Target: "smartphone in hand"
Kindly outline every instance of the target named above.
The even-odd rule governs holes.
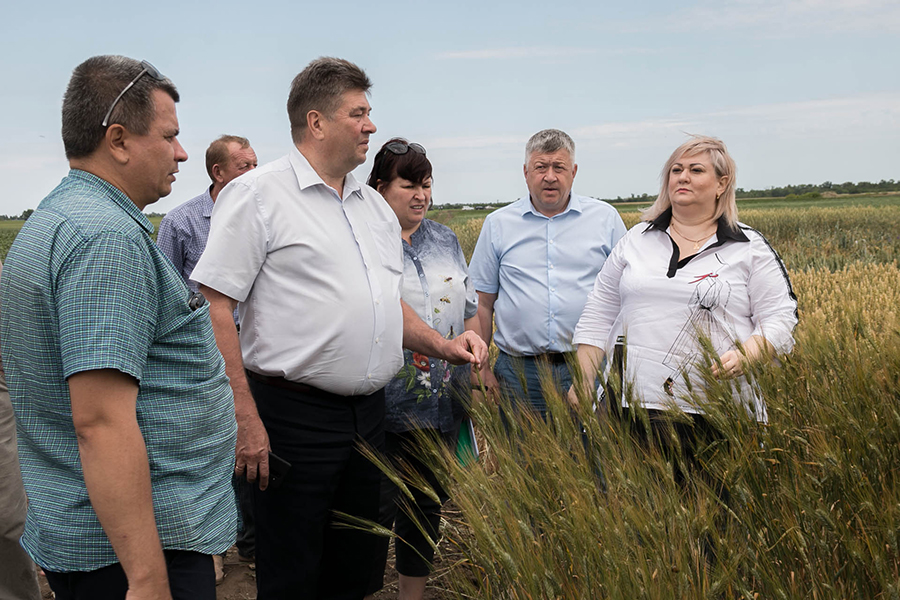
[[[291,468],[291,463],[290,463],[270,451],[268,454],[269,470],[269,481],[267,489],[277,489],[282,483],[285,477]]]

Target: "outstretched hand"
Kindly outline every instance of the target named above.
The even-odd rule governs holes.
[[[467,330],[455,338],[447,340],[442,358],[455,365],[470,363],[474,365],[476,369],[481,369],[482,365],[487,363],[488,357],[488,348],[484,341],[477,333]]]

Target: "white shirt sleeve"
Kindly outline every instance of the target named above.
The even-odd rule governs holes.
[[[242,181],[234,181],[219,194],[212,213],[210,231],[207,245],[191,276],[192,280],[209,287],[239,302],[245,301],[267,255],[269,243],[269,231],[255,189]]]
[[[573,343],[591,345],[609,351],[606,347],[610,332],[618,318],[621,306],[619,281],[626,266],[624,255],[624,247],[628,242],[627,237],[620,240],[616,245],[597,276],[593,287],[587,298],[585,306],[574,332]]]
[[[797,300],[793,293],[787,272],[781,260],[765,239],[757,232],[752,232],[752,243],[750,278],[748,284],[748,291],[750,298],[751,321],[755,327],[751,335],[758,335],[766,339],[778,353],[789,353],[795,344],[792,334],[798,322],[797,313]]]

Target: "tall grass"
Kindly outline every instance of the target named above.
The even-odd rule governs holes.
[[[503,422],[495,405],[476,405],[471,412],[491,458],[465,468],[436,445],[422,441],[463,517],[444,526],[445,538],[466,557],[442,581],[454,597],[495,599],[556,598],[900,598],[900,318],[900,271],[896,261],[900,236],[900,209],[895,207],[842,209],[747,210],[740,219],[761,230],[788,262],[802,313],[795,350],[776,364],[761,365],[751,373],[768,404],[770,423],[759,426],[734,404],[727,385],[709,378],[705,411],[721,436],[697,452],[699,467],[685,484],[672,457],[643,442],[630,423],[604,413],[594,414],[586,401],[576,419],[562,399],[547,390],[551,417],[547,423],[525,415]],[[461,241],[478,235],[475,222],[459,233]]]

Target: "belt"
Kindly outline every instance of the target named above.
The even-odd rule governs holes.
[[[549,363],[554,364],[566,364],[567,360],[567,354],[559,352],[549,352],[551,353],[546,353],[532,357],[533,359],[537,360],[546,359]]]
[[[282,377],[271,376],[263,375],[247,369],[245,369],[246,376],[251,379],[270,386],[320,398],[335,400],[347,400],[348,397],[339,395],[302,383],[288,380]]]
[[[526,355],[520,356],[508,355],[514,358],[519,358],[523,360],[529,360],[536,361],[545,360],[554,365],[567,364],[567,359],[568,353],[558,352],[550,352],[536,355]]]

